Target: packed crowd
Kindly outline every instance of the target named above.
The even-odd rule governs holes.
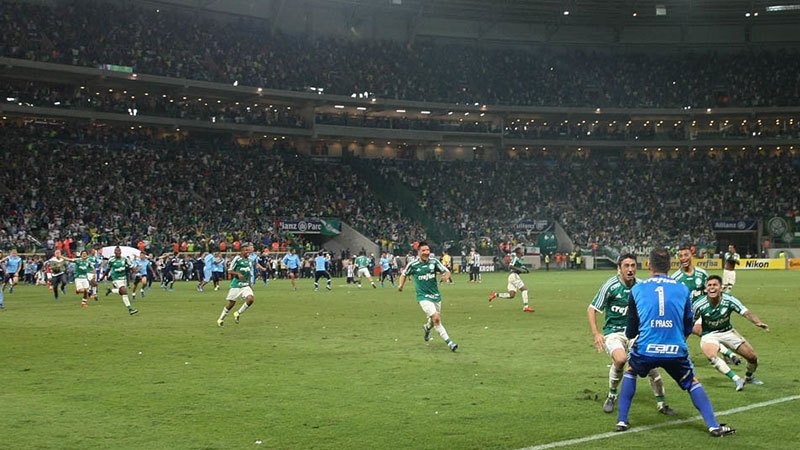
[[[563,157],[508,160],[490,162],[372,161],[373,168],[385,178],[406,184],[418,193],[419,206],[437,221],[449,225],[458,230],[464,245],[480,244],[491,247],[500,242],[536,242],[528,232],[516,226],[520,221],[531,220],[555,221],[562,225],[575,244],[588,249],[592,243],[619,248],[628,248],[639,245],[659,245],[691,242],[701,246],[715,239],[709,224],[715,219],[761,218],[774,214],[800,214],[800,192],[795,188],[800,175],[800,158],[787,155],[778,156],[729,154],[724,155],[690,152],[676,159],[652,160],[644,156],[636,159]]]
[[[296,128],[305,128],[306,124],[300,114],[289,106],[255,103],[242,104],[241,102],[191,98],[184,96],[153,95],[145,91],[138,92],[81,86],[74,86],[33,82],[16,82],[6,81],[0,85],[0,97],[9,103],[42,107],[80,109],[123,114],[134,116],[141,115],[159,116],[216,123],[229,123]]]
[[[157,139],[139,131],[114,129],[106,126],[70,127],[57,124],[1,122],[0,164],[4,169],[0,175],[0,250],[12,247],[31,248],[31,242],[50,243],[69,237],[76,241],[98,245],[122,243],[136,247],[141,239],[162,249],[187,240],[195,242],[250,241],[268,246],[274,241],[288,239],[275,227],[277,219],[303,219],[313,217],[337,217],[377,242],[391,242],[398,246],[425,235],[419,225],[401,215],[396,207],[380,202],[348,165],[334,163],[321,163],[299,155],[293,149],[242,147],[228,141],[196,142],[191,140]]]
[[[437,44],[419,40],[410,46],[400,42],[347,40],[335,38],[312,39],[275,33],[264,39],[266,23],[257,19],[240,18],[236,23],[206,20],[181,12],[160,11],[115,3],[98,6],[97,1],[59,2],[54,5],[3,0],[0,21],[0,56],[93,67],[110,64],[132,67],[136,72],[174,77],[291,90],[308,90],[311,86],[324,88],[325,93],[344,95],[363,93],[386,98],[478,104],[614,107],[699,107],[800,105],[800,56],[797,50],[739,50],[727,52],[704,51],[677,53],[556,49],[483,48],[469,44]]]

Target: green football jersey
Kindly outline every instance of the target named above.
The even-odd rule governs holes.
[[[603,328],[603,334],[606,335],[617,332],[624,332],[627,325],[627,313],[631,290],[633,285],[630,287],[626,286],[620,279],[617,274],[607,280],[597,293],[589,306],[600,312],[605,314],[605,322]],[[634,285],[642,281],[636,277]]]
[[[79,259],[75,261],[75,272],[74,277],[77,279],[83,279],[88,278],[88,274],[94,272],[94,266],[87,260]]]
[[[693,310],[695,319],[702,318],[702,334],[704,335],[713,332],[721,331],[722,332],[731,330],[733,327],[730,322],[731,313],[734,312],[744,315],[748,310],[736,297],[726,293],[722,293],[722,297],[719,303],[715,306],[712,305],[706,295],[700,296],[693,305]]]
[[[510,268],[515,267],[521,269],[516,271],[514,270],[510,270],[515,273],[526,272],[527,272],[527,268],[524,263],[523,260],[515,255],[513,255],[510,264]]]
[[[365,256],[362,255],[355,258],[355,264],[359,269],[368,268],[369,264],[369,258]]]
[[[674,272],[671,277],[687,287],[691,291],[692,304],[700,297],[705,294],[705,287],[708,277],[707,272],[703,269],[696,267],[695,266],[692,275],[688,275],[680,269]]]
[[[250,284],[252,267],[248,258],[243,258],[238,254],[230,263],[228,268],[229,272],[237,272],[241,274],[244,279],[240,280],[237,276],[233,275],[230,284],[231,288],[239,288],[248,287]]]
[[[431,301],[437,303],[441,301],[441,294],[440,294],[436,277],[436,273],[447,273],[448,269],[438,260],[434,258],[429,258],[427,262],[424,262],[419,259],[414,259],[407,265],[403,271],[402,275],[414,277],[417,301]]]
[[[133,267],[133,266],[129,259],[124,257],[119,258],[111,257],[108,261],[108,267],[110,271],[111,279],[113,281],[126,281],[127,270]]]

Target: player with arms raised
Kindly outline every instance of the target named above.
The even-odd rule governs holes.
[[[534,312],[534,308],[530,307],[527,287],[522,280],[519,273],[530,273],[522,259],[524,252],[522,247],[517,247],[509,265],[510,273],[508,277],[507,289],[508,293],[502,293],[492,292],[489,297],[490,302],[496,298],[511,299],[515,298],[517,289],[522,293],[523,305],[522,311],[527,312]]]
[[[634,341],[627,338],[625,331],[627,324],[627,312],[631,289],[636,283],[642,281],[636,278],[637,261],[635,254],[621,254],[618,260],[618,274],[608,279],[597,293],[587,309],[587,314],[595,345],[598,352],[605,350],[612,360],[609,372],[609,393],[603,405],[603,412],[612,413],[618,395],[617,388],[622,378],[629,350]],[[676,415],[675,411],[666,404],[662,377],[657,369],[653,369],[647,375],[656,398],[658,412],[669,416]],[[596,312],[605,313],[605,320],[602,333],[597,329]]]
[[[768,325],[763,322],[735,297],[727,293],[722,292],[722,279],[718,276],[714,275],[708,278],[706,288],[707,294],[699,298],[693,305],[694,316],[702,321],[701,349],[712,365],[720,372],[733,380],[737,391],[743,390],[745,383],[759,385],[764,383],[753,376],[758,366],[758,357],[753,348],[733,327],[730,322],[730,317],[733,312],[739,313],[760,328],[769,331]],[[719,349],[723,344],[733,349],[744,357],[748,362],[746,370],[746,378],[743,380],[731,370],[727,364],[716,356]]]
[[[411,260],[404,269],[399,279],[398,290],[402,293],[407,277],[413,277],[415,285],[417,300],[420,306],[427,316],[427,322],[423,325],[425,342],[430,340],[430,331],[433,327],[447,344],[451,351],[456,352],[459,346],[451,340],[441,321],[441,296],[436,278],[436,273],[442,273],[442,279],[446,281],[451,275],[450,271],[439,261],[430,257],[430,246],[424,241],[419,243],[418,250],[418,258]]]

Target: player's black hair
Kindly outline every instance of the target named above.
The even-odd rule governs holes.
[[[430,247],[428,243],[424,240],[419,242],[418,248],[420,248],[424,246],[428,246]]]
[[[623,260],[628,259],[632,259],[635,263],[637,260],[637,258],[635,254],[628,252],[630,253],[625,253],[620,255],[618,258],[617,262],[617,266],[620,267]]]
[[[691,253],[691,248],[689,244],[683,244],[679,247],[678,251],[689,250]]]
[[[711,280],[717,280],[721,285],[722,283],[722,278],[718,275],[712,275],[708,277],[706,281],[707,282]]]
[[[669,272],[671,260],[669,252],[666,248],[661,247],[657,247],[652,250],[650,254],[650,265],[653,272],[658,273],[665,273]]]

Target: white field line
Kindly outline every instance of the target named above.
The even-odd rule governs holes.
[[[609,432],[592,435],[584,437],[548,443],[524,448],[519,450],[542,450],[579,444],[608,438],[628,435],[632,433],[644,432],[660,428],[672,426],[691,422],[701,420],[703,417],[698,415],[690,418],[673,421],[652,425],[631,428],[627,431],[623,432]],[[719,412],[716,413],[717,417],[734,414],[754,409],[761,408],[777,404],[800,399],[800,395],[796,395],[748,405]]]

